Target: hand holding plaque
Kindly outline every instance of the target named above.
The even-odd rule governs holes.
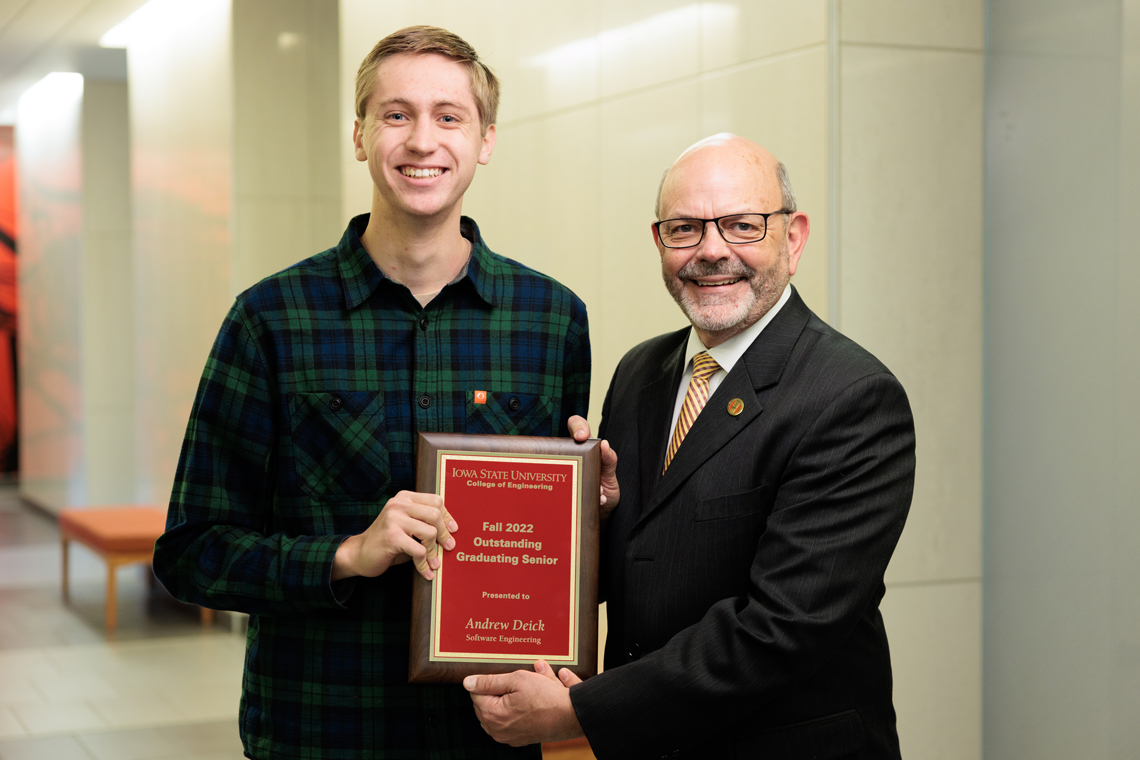
[[[566,667],[583,679],[597,672],[597,585],[600,442],[536,437],[420,433],[418,442],[417,491],[438,493],[463,529],[455,534],[455,549],[442,554],[434,580],[415,577],[409,679],[414,682],[459,682],[468,674],[501,673],[529,667],[539,658],[556,668]]]

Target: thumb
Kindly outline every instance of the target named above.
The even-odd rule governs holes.
[[[475,675],[466,677],[463,681],[463,687],[468,691],[475,694],[501,696],[513,690],[510,683],[510,674],[500,674],[498,675]]]
[[[535,672],[548,678],[554,681],[558,681],[558,677],[555,674],[553,669],[544,660],[540,659],[535,662],[534,667]]]
[[[582,679],[567,668],[564,668],[559,671],[559,678],[565,687],[569,687],[582,682]]]

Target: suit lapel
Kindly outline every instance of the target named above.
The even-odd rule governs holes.
[[[642,455],[640,461],[641,493],[648,494],[653,493],[661,476],[661,472],[670,432],[669,428],[675,404],[678,386],[684,369],[682,364],[689,331],[682,331],[683,339],[675,349],[669,353],[661,365],[657,376],[639,391],[639,447]]]
[[[762,409],[757,392],[779,381],[792,350],[812,314],[793,289],[792,296],[771,323],[767,326],[732,369],[710,399],[690,429],[663,477],[659,475],[664,458],[665,442],[663,438],[659,456],[652,462],[660,478],[659,482],[646,480],[646,469],[651,463],[643,460],[642,466],[643,493],[648,495],[638,522],[642,522],[657,509],[702,465],[715,455],[741,431],[761,415]],[[745,406],[737,417],[728,413],[728,403],[739,398]],[[645,417],[649,403],[642,403],[641,431],[647,431],[654,422]],[[673,381],[670,403],[674,402],[680,377],[679,371]],[[672,409],[671,405],[665,423],[667,427]]]

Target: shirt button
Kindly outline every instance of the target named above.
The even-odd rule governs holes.
[[[427,317],[423,317],[419,323],[420,329],[426,331],[429,324],[429,320]]]
[[[343,401],[341,397],[334,395],[329,403],[329,408],[334,412],[340,409],[343,405]]]
[[[518,398],[513,398],[513,397],[509,400],[508,405],[511,412],[517,412],[521,407],[521,403]]]
[[[418,402],[420,407],[424,409],[430,408],[431,401],[428,395],[424,395],[419,398]]]

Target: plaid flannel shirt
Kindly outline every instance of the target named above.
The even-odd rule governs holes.
[[[552,279],[489,251],[471,219],[462,220],[463,234],[474,243],[466,272],[423,308],[405,286],[387,278],[359,243],[368,215],[353,219],[338,246],[268,278],[239,296],[222,324],[199,386],[178,465],[165,533],[155,546],[154,571],[177,598],[196,604],[251,614],[239,721],[247,755],[257,758],[399,758],[538,757],[538,747],[516,750],[492,742],[477,723],[468,694],[458,685],[409,685],[407,681],[412,564],[397,565],[379,577],[330,582],[333,555],[344,538],[365,530],[396,491],[414,488],[415,435],[418,430],[564,436],[569,415],[588,413],[590,355],[586,311],[581,299]],[[475,391],[486,391],[486,403],[474,404]]]

